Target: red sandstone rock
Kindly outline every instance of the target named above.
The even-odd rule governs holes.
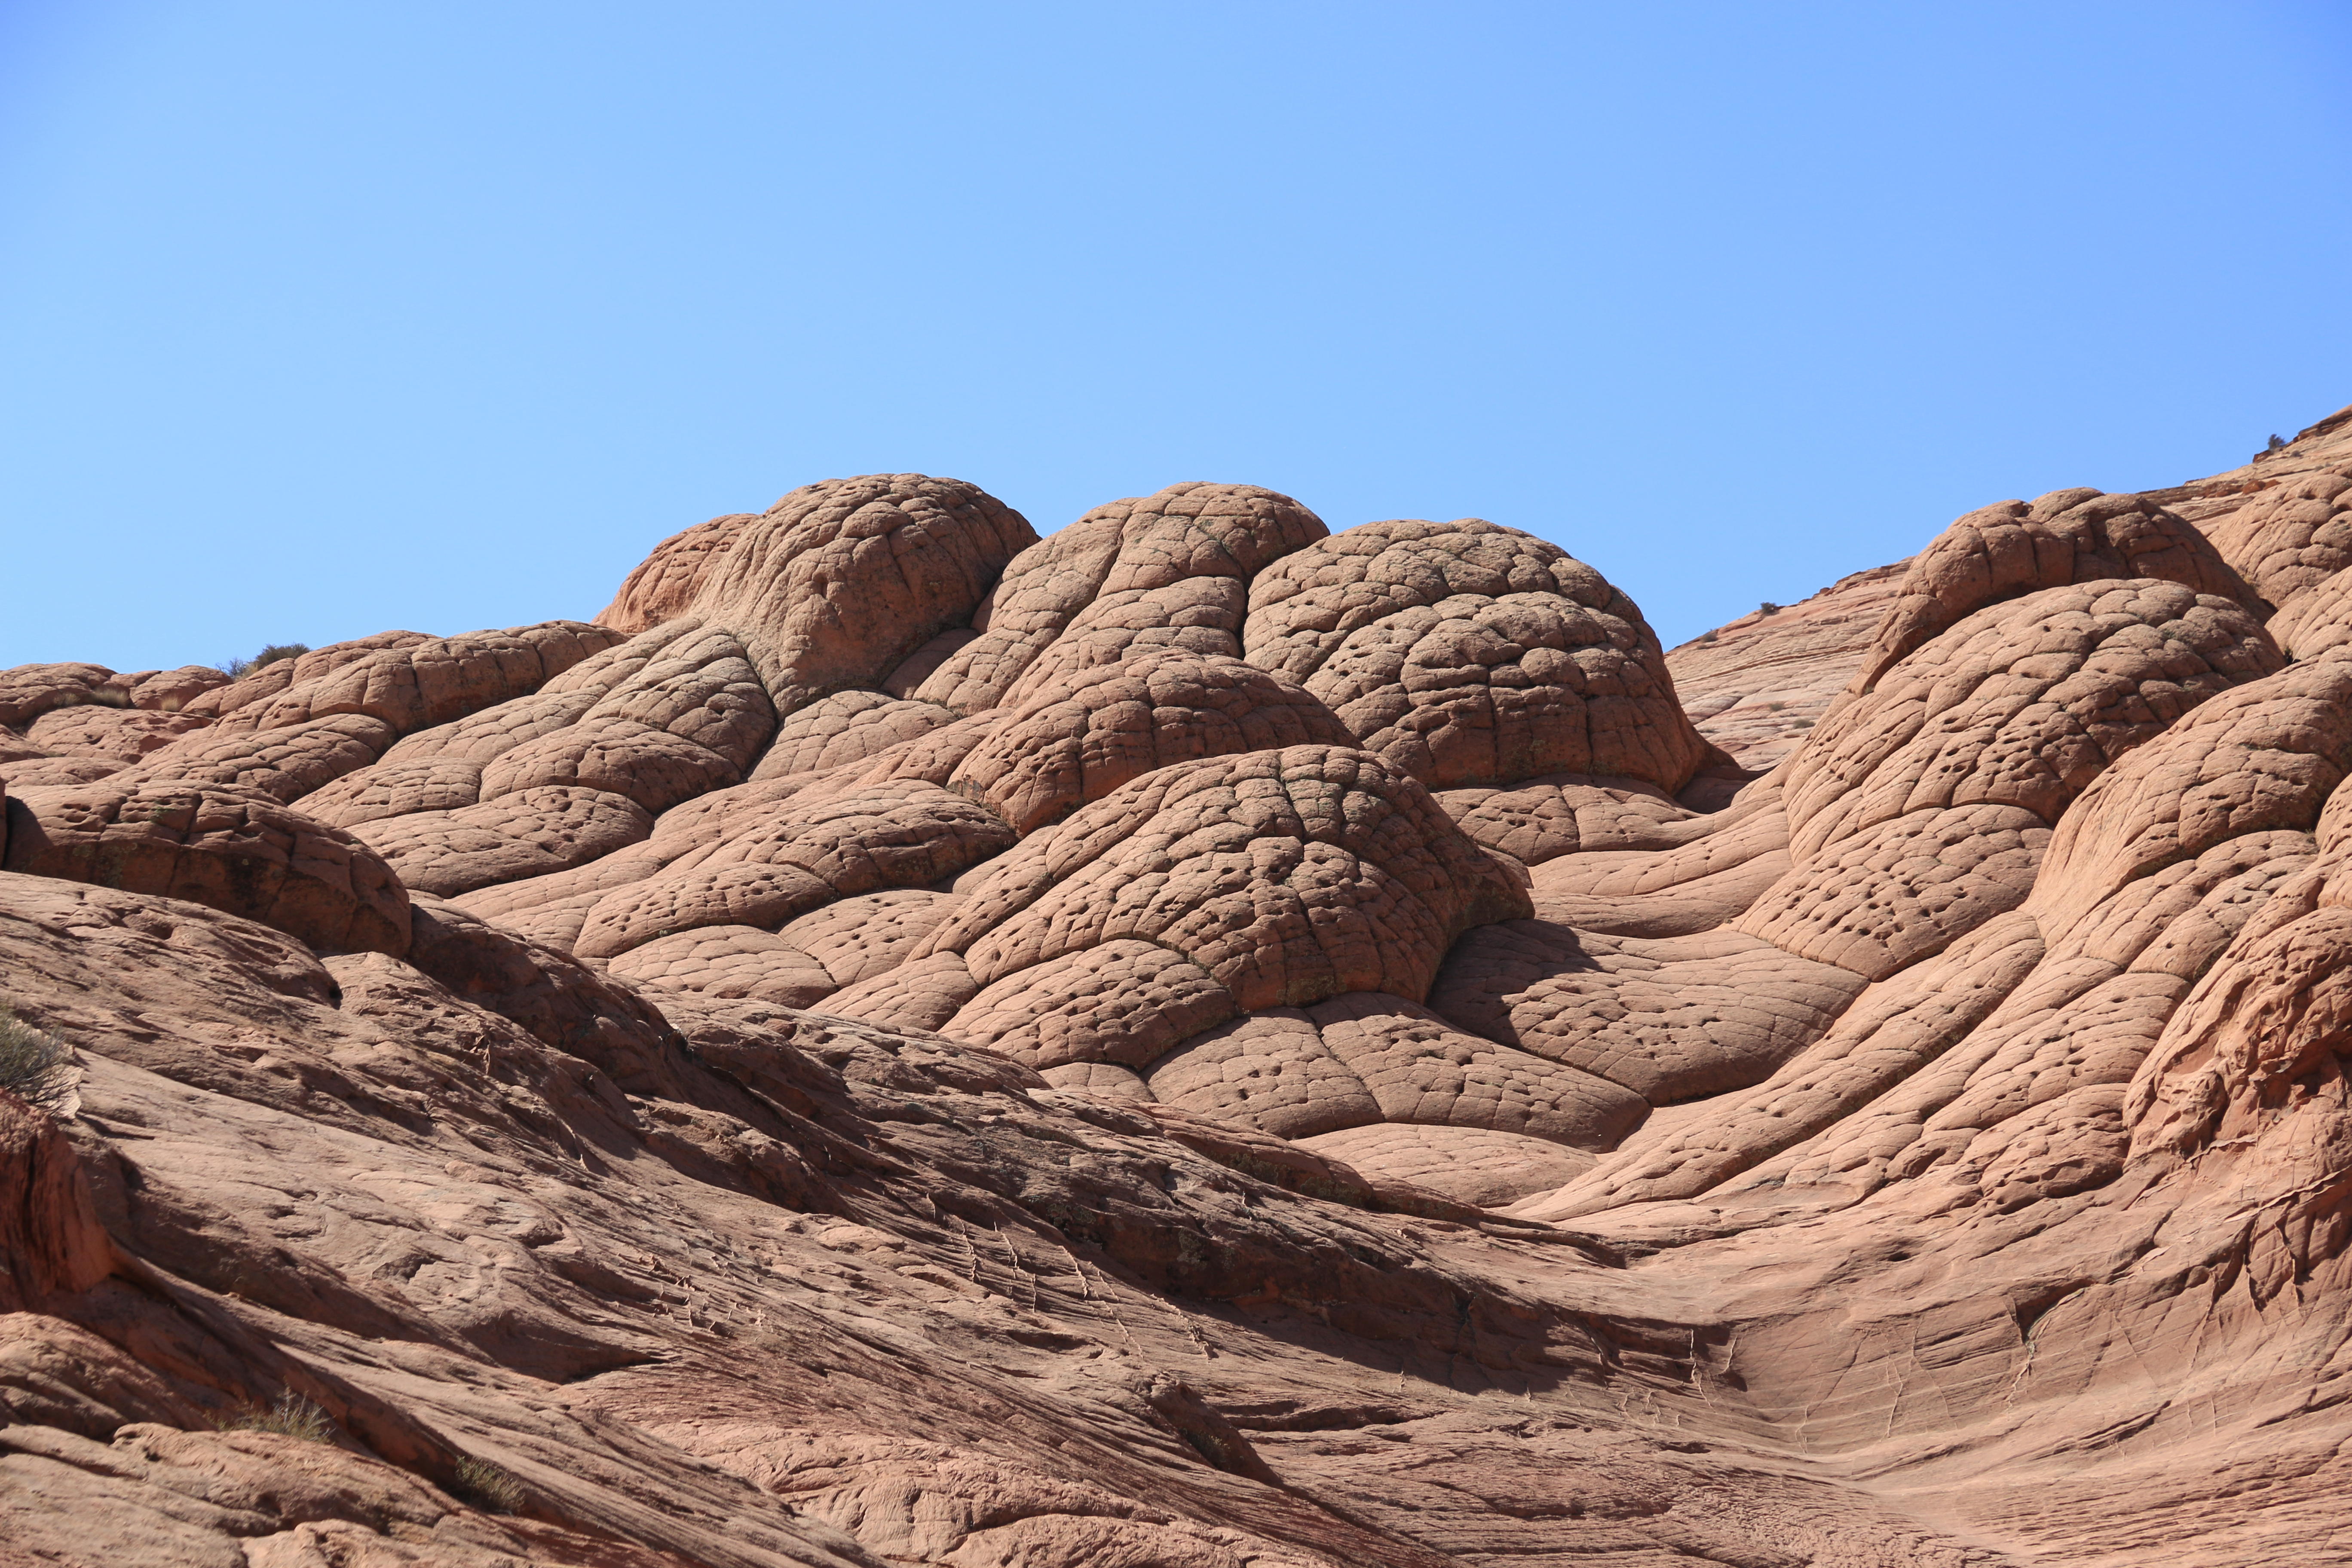
[[[478,632],[458,637],[407,642],[376,650],[311,674],[303,673],[308,655],[291,662],[293,681],[275,695],[246,701],[217,720],[221,734],[283,728],[341,713],[358,713],[379,719],[401,735],[436,726],[537,690],[550,679],[624,640],[617,633],[580,623],[560,621],[496,632]]]
[[[1274,565],[1252,584],[1245,643],[1251,661],[1297,679],[1333,709],[1364,745],[1433,787],[1505,784],[1542,773],[1568,772],[1628,776],[1679,790],[1700,766],[1706,748],[1678,707],[1655,638],[1629,600],[1590,568],[1538,540],[1474,519],[1445,524],[1406,521],[1372,524],[1326,540]]]
[[[581,787],[555,785],[526,789],[483,803],[444,811],[427,811],[354,826],[351,835],[378,851],[405,887],[448,897],[483,887],[568,869],[645,839],[654,820],[642,806],[624,796]]]
[[[9,799],[5,869],[32,876],[59,878],[195,902],[263,921],[322,949],[404,952],[409,941],[408,900],[400,883],[382,859],[355,838],[284,808],[266,795],[215,785],[164,781],[125,783],[111,780],[79,789],[55,789]]]
[[[1683,706],[1702,737],[1746,770],[1764,773],[1794,752],[1867,659],[1884,612],[1900,593],[1911,563],[1908,560],[1853,574],[1795,605],[1762,606],[1666,653],[1665,662]]]
[[[1958,520],[1913,562],[1896,602],[1881,624],[1871,657],[1855,677],[1854,689],[1868,691],[1889,668],[1945,629],[1990,605],[2049,588],[2119,578],[2159,579],[2185,585],[2200,595],[2230,598],[2256,609],[2254,593],[2197,528],[2148,498],[2078,489],[2050,492],[2030,504],[2013,500],[1979,510]]]
[[[734,513],[714,518],[666,539],[625,580],[614,601],[596,618],[596,624],[632,637],[687,613],[713,562],[732,549],[747,526],[758,521],[759,513]]]
[[[208,688],[184,704],[184,710],[215,721],[242,709],[383,651],[412,647],[434,640],[423,634],[401,629],[315,648],[289,659],[277,659],[227,683]]]
[[[1044,544],[971,487],[908,475],[830,483],[666,542],[590,630],[364,638],[213,688],[88,666],[6,672],[0,1001],[73,1048],[58,1121],[0,1110],[0,1546],[42,1562],[1168,1564],[1221,1568],[1566,1561],[1954,1564],[2330,1561],[2349,1416],[2330,1393],[2352,1278],[2345,1026],[2352,820],[2334,501],[2352,461],[2352,409],[2241,471],[2143,498],[2070,492],[1971,514],[1916,560],[1660,657],[1631,601],[1548,544],[1487,524],[1380,524],[1328,538],[1304,507],[1247,486],[1186,486],[1100,510]],[[217,1427],[287,1396],[314,1402],[331,1442]]]
[[[1179,646],[1207,653],[1239,654],[1237,637],[1251,580],[1275,561],[1327,535],[1322,521],[1290,498],[1249,486],[1188,483],[1099,507],[1016,559],[971,619],[977,637],[952,652],[911,694],[968,715],[1004,703],[1048,648],[1071,633],[1071,649],[1035,679],[1047,684],[1095,665],[1116,662],[1126,647]]]
[[[63,663],[21,666],[0,673],[0,726],[25,726],[55,709],[103,700],[100,695],[113,671],[94,664]]]
[[[1329,710],[1297,685],[1226,656],[1166,649],[1084,669],[1045,687],[1010,711],[950,775],[947,785],[982,803],[1024,835],[1136,778],[1177,762],[1306,744],[1348,745],[1352,736]]]
[[[25,739],[54,754],[67,756],[92,755],[129,764],[205,725],[194,716],[86,704],[51,710],[31,722],[24,731]]]
[[[218,687],[228,685],[232,678],[215,666],[194,665],[150,673],[129,687],[129,695],[134,708],[164,712],[178,712],[197,697]]]
[[[725,552],[710,551],[689,608],[740,638],[778,710],[787,713],[842,688],[876,686],[906,658],[942,630],[965,623],[1012,558],[1037,539],[1025,519],[971,485],[914,474],[824,481],[793,492],[755,521],[741,523]]]
[[[971,897],[929,941],[929,952],[963,951],[982,985],[1100,943],[1134,938],[1192,959],[1246,1008],[1302,1005],[1349,990],[1381,990],[1411,999],[1423,995],[1453,936],[1471,924],[1523,911],[1525,891],[1454,828],[1419,785],[1364,752],[1312,746],[1171,765],[1137,780],[1025,843],[971,889]]]

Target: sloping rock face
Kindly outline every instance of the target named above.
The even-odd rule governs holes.
[[[2352,793],[2351,409],[2242,471],[2148,496],[2069,490],[1972,511],[1913,557],[1664,653],[1631,598],[1553,544],[1479,519],[1328,528],[1290,497],[1204,482],[1104,505],[1047,539],[975,486],[909,474],[827,481],[664,542],[598,619],[446,638],[387,632],[226,679],[61,663],[0,673],[0,1024],[29,1066],[0,1090],[0,1563],[1227,1565],[2269,1563],[2352,1560],[2340,1362],[2352,1321]]]

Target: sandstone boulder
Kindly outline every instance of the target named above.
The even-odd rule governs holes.
[[[576,786],[550,785],[520,790],[481,804],[363,822],[347,830],[374,849],[410,889],[449,897],[485,887],[569,869],[646,839],[654,821],[645,808],[625,796]]]
[[[107,783],[6,799],[5,870],[191,901],[261,921],[322,950],[404,952],[410,938],[409,901],[400,882],[381,857],[348,834],[299,815],[267,795],[217,784],[169,781]]]
[[[1113,663],[1129,645],[1195,647],[1196,651],[1232,654],[1250,581],[1274,562],[1328,535],[1322,521],[1292,499],[1253,486],[1193,483],[1177,484],[1147,498],[1123,500],[1099,507],[1016,559],[971,621],[978,637],[952,652],[911,694],[969,715],[1003,703],[1048,647],[1074,629],[1073,651],[1040,680],[1055,680],[1095,664]]]
[[[2267,604],[2284,609],[2306,590],[2352,564],[2352,464],[2339,464],[2297,476],[2280,487],[2263,489],[2209,531],[2215,549]]]
[[[1482,921],[1527,912],[1525,890],[1504,868],[1464,837],[1418,784],[1367,752],[1310,745],[1171,765],[1138,779],[1025,842],[971,887],[969,900],[915,953],[962,952],[982,986],[1108,942],[1146,942],[1189,959],[1232,994],[1239,1009],[1305,1005],[1349,990],[1377,990],[1412,1000],[1423,996],[1454,935]]]
[[[2147,497],[2074,489],[2049,492],[2031,503],[2013,500],[1979,509],[1958,519],[1914,560],[1896,601],[1880,625],[1871,655],[1854,679],[1852,689],[1867,692],[1888,669],[1933,637],[1989,605],[2058,586],[2117,578],[2158,579],[2179,584],[2200,595],[2228,598],[2259,613],[2255,593],[2195,526]]]
[[[838,692],[814,702],[783,719],[752,776],[760,779],[781,778],[829,770],[861,762],[956,721],[956,714],[938,705],[896,699],[881,692],[859,689]]]
[[[2024,808],[2053,825],[2085,787],[2119,757],[2165,730],[2201,700],[2282,669],[2284,660],[2269,636],[2239,603],[2160,581],[2095,581],[2042,590],[1973,613],[1882,674],[1870,689],[1838,705],[1789,766],[1785,793],[1800,858],[1880,822],[1928,807],[1999,804]]]
[[[1142,775],[1178,762],[1307,744],[1349,745],[1353,737],[1328,710],[1296,684],[1229,657],[1166,649],[1080,670],[1049,686],[1013,708],[950,775],[947,787],[971,796],[1025,835]]]
[[[296,679],[277,694],[245,702],[218,719],[216,728],[223,734],[278,729],[341,713],[363,714],[383,721],[399,736],[431,728],[536,691],[551,679],[625,639],[616,631],[576,622],[560,622],[411,642],[375,650],[304,678],[301,658],[290,662]]]
[[[725,552],[709,550],[690,609],[740,639],[776,710],[787,714],[835,690],[876,687],[899,662],[940,632],[966,623],[1009,562],[1037,537],[1021,515],[969,483],[910,474],[824,481],[794,490],[765,513],[734,530]]]
[[[1476,519],[1450,523],[1388,522],[1350,530],[1283,560],[1253,583],[1244,643],[1250,661],[1295,678],[1334,710],[1364,745],[1433,787],[1506,784],[1540,774],[1567,772],[1633,777],[1676,791],[1696,772],[1706,750],[1676,704],[1659,646],[1628,598],[1555,546]]]
[[[596,624],[630,637],[687,614],[715,559],[723,557],[761,514],[733,513],[714,518],[665,539],[626,578],[613,602],[596,616]]]

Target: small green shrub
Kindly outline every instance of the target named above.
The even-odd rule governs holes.
[[[462,1460],[456,1468],[458,1493],[488,1513],[514,1514],[521,1506],[526,1497],[521,1484],[512,1474],[493,1464],[471,1458]]]
[[[322,1409],[310,1400],[287,1390],[268,1408],[248,1408],[243,1414],[222,1424],[221,1430],[278,1433],[307,1441],[324,1442],[331,1440],[334,1426]]]
[[[64,1101],[71,1085],[68,1070],[72,1049],[63,1041],[19,1019],[5,1005],[0,1005],[0,1086],[37,1107],[52,1110]]]
[[[295,643],[280,645],[268,645],[251,658],[235,658],[224,661],[218,668],[234,679],[242,677],[269,664],[297,658],[310,651],[309,645]]]

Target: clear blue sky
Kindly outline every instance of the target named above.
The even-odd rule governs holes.
[[[216,661],[266,643],[591,616],[659,537],[824,476],[910,468],[976,480],[1051,531],[1097,502],[1192,478],[1254,482],[1297,494],[1337,529],[1381,517],[1480,515],[1553,538],[1633,594],[1667,641],[1912,551],[1961,510],[2069,484],[2142,489],[2221,468],[2352,400],[2352,8],[2334,3],[1847,5],[1185,4],[272,4],[0,0],[0,663],[85,658],[121,668]]]

